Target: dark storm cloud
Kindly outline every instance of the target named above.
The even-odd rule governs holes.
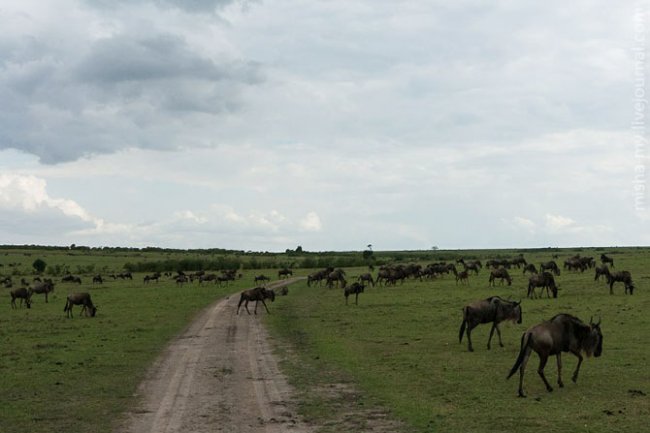
[[[212,117],[239,109],[242,105],[240,94],[245,87],[259,83],[263,80],[260,66],[254,62],[209,57],[190,46],[178,35],[160,33],[145,36],[120,34],[109,38],[100,39],[77,50],[47,49],[48,42],[32,38],[1,41],[0,52],[5,53],[0,74],[0,148],[14,148],[37,155],[41,161],[48,164],[68,161],[95,154],[110,153],[129,147],[172,149],[179,147],[183,131],[173,127],[179,116],[208,115]],[[182,145],[192,147],[192,141],[183,140]]]

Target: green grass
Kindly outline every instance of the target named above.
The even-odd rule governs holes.
[[[650,352],[647,342],[650,331],[650,286],[646,267],[650,254],[645,251],[614,255],[617,269],[631,270],[637,289],[633,296],[624,296],[622,285],[616,285],[613,297],[604,283],[593,283],[593,269],[583,274],[563,272],[557,279],[561,288],[558,300],[523,300],[523,325],[505,324],[501,325],[505,347],[501,349],[494,339],[491,352],[486,349],[488,325],[479,326],[473,333],[474,353],[467,352],[466,339],[459,345],[458,336],[462,305],[494,294],[524,299],[526,278],[513,269],[513,286],[488,287],[486,270],[471,280],[469,287],[456,286],[453,276],[429,282],[411,281],[396,287],[369,288],[360,298],[360,305],[345,305],[341,290],[329,290],[323,287],[293,287],[292,294],[268,320],[276,334],[292,341],[299,359],[287,369],[305,401],[303,412],[308,419],[327,421],[340,403],[330,402],[332,410],[323,409],[328,403],[316,390],[324,381],[351,380],[368,399],[389,409],[394,416],[417,432],[460,431],[468,432],[501,431],[551,432],[556,431],[622,432],[646,430],[650,412],[650,399],[630,392],[635,389],[650,395],[650,373],[647,368]],[[518,375],[506,382],[506,376],[518,354],[520,337],[526,328],[560,312],[568,312],[588,321],[591,316],[601,317],[604,336],[603,357],[585,359],[577,385],[569,380],[578,361],[570,353],[563,356],[565,387],[548,394],[536,372],[538,360],[536,354],[531,358],[524,383],[529,396],[526,400],[517,398]],[[551,384],[556,382],[556,363],[553,357],[545,369]],[[550,259],[550,255],[526,255],[536,263]],[[558,263],[568,256],[573,252],[562,254]],[[360,269],[347,274],[359,275]]]
[[[0,429],[3,433],[46,432],[60,431],[73,432],[109,432],[112,424],[133,402],[133,394],[145,371],[166,343],[186,326],[199,310],[219,298],[251,284],[252,279],[242,280],[227,287],[219,287],[212,284],[176,286],[173,282],[142,284],[142,275],[135,275],[133,281],[111,280],[100,286],[59,283],[46,305],[43,295],[36,295],[32,309],[10,310],[8,294],[1,295],[6,301],[6,307],[0,318],[0,394],[2,398]],[[88,290],[98,307],[97,318],[78,317],[80,306],[73,307],[74,319],[66,319],[63,309],[67,292]]]
[[[649,398],[628,392],[635,389],[650,395],[649,357],[650,297],[649,249],[606,249],[616,260],[616,269],[631,270],[637,289],[633,296],[625,296],[619,284],[611,297],[604,283],[593,283],[593,270],[584,274],[564,273],[558,278],[561,291],[558,300],[523,300],[524,324],[503,324],[502,329],[505,348],[485,349],[489,328],[483,324],[472,333],[476,352],[468,354],[465,342],[458,344],[461,308],[467,302],[494,294],[524,298],[526,279],[515,269],[513,287],[488,288],[486,270],[467,287],[457,286],[451,276],[431,282],[409,282],[393,288],[370,288],[360,296],[360,304],[345,306],[342,291],[292,284],[289,296],[273,306],[273,315],[264,316],[281,342],[278,351],[289,348],[284,368],[302,394],[301,410],[306,418],[324,425],[322,432],[364,431],[364,420],[340,421],[345,411],[384,407],[392,417],[404,422],[404,431],[523,431],[645,431],[650,409]],[[133,281],[110,280],[103,287],[90,285],[91,274],[83,274],[83,286],[59,282],[48,304],[38,294],[31,309],[10,310],[8,289],[0,289],[5,308],[0,310],[0,432],[106,432],[134,403],[133,393],[147,368],[169,340],[182,331],[198,312],[218,298],[251,286],[254,274],[277,275],[277,270],[248,270],[236,284],[220,288],[213,285],[177,287],[173,282],[142,284],[143,274],[136,274]],[[577,386],[569,380],[577,361],[570,355],[563,356],[566,388],[548,394],[536,374],[536,355],[529,364],[525,386],[530,398],[517,399],[517,379],[504,380],[519,351],[519,337],[527,327],[564,310],[587,320],[591,315],[603,317],[604,349],[602,358],[585,360]],[[75,274],[80,267],[105,274],[122,271],[124,263],[200,257],[193,253],[41,250],[25,248],[0,251],[0,274],[31,279],[31,262],[40,257],[50,266],[66,266]],[[63,309],[67,292],[89,290],[99,309],[97,318],[66,318]],[[384,260],[431,262],[432,255],[463,256],[463,252],[427,252],[375,253]],[[469,251],[472,257],[513,256],[517,251]],[[562,259],[575,253],[598,256],[601,251],[572,249],[560,252]],[[551,252],[524,254],[536,264],[549,259]],[[550,382],[555,383],[555,361],[546,366]],[[357,275],[366,269],[348,269],[348,276]],[[297,270],[294,275],[306,275],[309,270]]]

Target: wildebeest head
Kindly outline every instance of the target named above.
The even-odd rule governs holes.
[[[601,319],[596,324],[590,319],[590,330],[589,335],[584,344],[587,356],[591,356],[592,354],[596,357],[600,357],[602,353],[602,349],[603,337],[600,327]]]
[[[270,289],[264,289],[265,293],[264,297],[270,299],[273,303],[275,299],[275,291]]]
[[[521,301],[517,302],[513,301],[508,301],[496,298],[495,298],[494,302],[497,302],[497,317],[501,316],[502,320],[510,320],[519,324],[523,323],[522,322],[522,318]]]
[[[96,306],[92,306],[90,309],[90,313],[91,317],[95,317],[96,316],[97,308]]]

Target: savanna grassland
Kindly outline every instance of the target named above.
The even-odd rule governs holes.
[[[408,431],[545,431],[645,431],[650,413],[649,330],[650,248],[607,249],[601,250],[523,251],[525,258],[537,265],[558,253],[557,263],[574,254],[598,257],[602,250],[615,259],[615,269],[631,271],[636,287],[634,296],[624,295],[622,285],[617,283],[611,296],[605,282],[595,282],[592,268],[584,273],[563,271],[556,279],[560,289],[558,299],[525,299],[526,277],[513,268],[513,284],[488,288],[488,273],[484,268],[478,277],[471,276],[469,286],[457,285],[452,275],[428,281],[411,280],[393,287],[370,287],[359,298],[359,305],[345,305],[342,290],[296,283],[288,296],[270,306],[272,315],[264,316],[278,342],[285,372],[300,393],[302,415],[328,431],[369,431],[365,420],[344,420],[348,409],[381,406]],[[9,288],[0,288],[5,307],[0,309],[0,432],[109,432],[120,415],[134,405],[133,394],[146,369],[170,339],[179,334],[201,309],[222,297],[253,286],[253,276],[263,273],[275,279],[279,266],[293,266],[295,275],[305,275],[324,265],[345,266],[349,282],[368,268],[357,266],[362,253],[250,254],[240,252],[150,251],[76,249],[0,248],[0,276],[11,276],[15,287],[35,276],[32,264],[38,257],[48,264],[43,276],[53,278],[57,286],[46,305],[43,295],[35,295],[32,309],[10,309]],[[588,321],[591,316],[601,317],[604,340],[603,357],[585,359],[577,385],[569,380],[577,360],[570,354],[563,355],[565,387],[548,394],[536,373],[537,357],[532,355],[526,374],[527,399],[517,398],[517,377],[504,380],[518,353],[521,333],[528,327],[560,312],[568,312]],[[495,335],[491,352],[486,349],[489,325],[481,325],[472,333],[475,352],[467,352],[466,340],[457,342],[463,304],[492,295],[523,299],[523,324],[501,324],[505,348],[499,347]],[[237,266],[242,277],[226,285],[188,283],[181,287],[165,276],[157,283],[143,284],[143,276],[154,271],[217,269]],[[374,252],[373,263],[419,263],[466,258],[516,257],[521,251]],[[74,307],[74,319],[66,319],[63,310],[66,294],[73,291],[89,291],[99,310],[96,318],[77,317],[80,307]],[[83,285],[59,282],[67,272],[81,276]],[[111,279],[108,274],[134,270],[134,280]],[[556,366],[552,358],[545,369],[548,379],[555,386]],[[327,393],[323,389],[356,389],[355,394]],[[94,274],[103,274],[104,285],[90,284]]]
[[[359,298],[359,305],[344,305],[344,298],[340,290],[306,286],[298,290],[268,318],[275,332],[292,341],[296,354],[286,367],[298,389],[302,390],[303,410],[308,418],[329,419],[330,431],[363,431],[363,424],[356,430],[344,419],[350,407],[378,404],[388,409],[393,417],[405,422],[405,430],[420,432],[561,432],[626,432],[647,431],[650,418],[650,348],[647,343],[650,330],[650,291],[649,249],[607,249],[615,261],[615,269],[631,271],[636,287],[634,296],[624,295],[622,283],[615,284],[613,296],[604,282],[594,282],[594,269],[583,272],[563,272],[556,280],[560,286],[558,299],[526,299],[527,278],[516,268],[511,271],[513,285],[488,286],[488,273],[484,268],[478,277],[471,277],[469,286],[457,285],[453,275],[430,281],[411,280],[393,287],[369,287]],[[587,321],[602,318],[604,345],[602,357],[584,359],[577,385],[569,380],[578,360],[571,353],[563,356],[564,389],[558,389],[555,356],[549,360],[544,372],[556,391],[548,393],[537,373],[538,357],[534,353],[527,367],[524,385],[529,398],[517,398],[518,374],[506,382],[506,377],[519,352],[521,334],[529,327],[553,316],[565,311]],[[522,299],[523,323],[518,325],[507,322],[501,325],[505,348],[499,348],[495,334],[490,352],[486,347],[489,325],[480,325],[472,334],[475,352],[468,353],[466,337],[460,345],[458,339],[462,305],[492,295]],[[357,395],[319,393],[328,383],[354,384],[365,398],[357,401]],[[537,265],[552,258],[550,252],[523,255]],[[473,252],[474,256],[483,259],[509,253],[502,252]],[[558,265],[577,252],[567,250],[559,252]],[[580,254],[599,258],[600,251],[584,250]],[[365,268],[347,270],[349,277],[359,275]]]

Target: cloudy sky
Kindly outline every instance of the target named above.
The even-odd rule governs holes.
[[[339,0],[302,2],[291,0],[21,0],[0,2],[0,244],[23,244],[199,248],[217,247],[259,251],[282,251],[299,245],[310,251],[363,249],[370,243],[376,250],[448,248],[650,245],[650,185],[649,146],[635,122],[645,124],[645,83],[649,9],[647,1],[453,1]]]

